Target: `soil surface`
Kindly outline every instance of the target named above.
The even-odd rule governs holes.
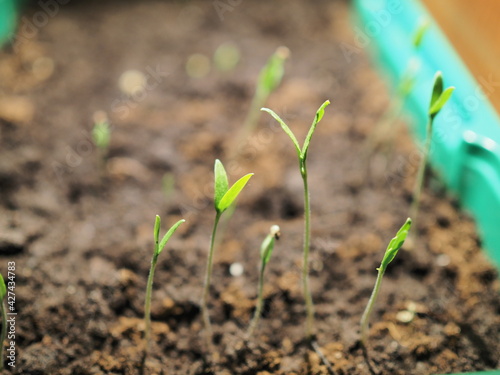
[[[419,155],[404,127],[400,126],[393,154],[375,153],[366,166],[365,138],[389,105],[387,89],[370,66],[364,50],[345,56],[343,50],[354,43],[349,22],[349,4],[341,1],[241,1],[212,2],[112,1],[79,1],[61,7],[34,31],[21,28],[16,43],[0,52],[0,269],[5,276],[8,262],[16,262],[16,368],[6,367],[5,374],[329,374],[325,366],[303,340],[305,318],[300,276],[303,217],[302,186],[293,145],[275,122],[263,113],[257,130],[240,147],[235,143],[249,107],[259,69],[278,46],[285,45],[291,50],[284,80],[267,104],[282,116],[302,140],[319,105],[328,98],[332,101],[313,139],[308,158],[312,213],[311,284],[316,311],[317,341],[337,374],[432,374],[499,368],[500,302],[498,274],[483,256],[473,221],[460,211],[433,177],[424,193],[415,248],[402,250],[387,271],[372,318],[367,356],[359,345],[359,321],[370,294],[385,247],[407,216]],[[213,162],[219,157],[226,166],[232,182],[248,171],[256,173],[241,196],[216,254],[209,310],[214,326],[213,348],[206,348],[199,305],[214,212],[212,200]],[[141,370],[145,287],[153,248],[152,232],[155,213],[163,217],[162,233],[179,218],[187,219],[162,252],[155,276],[152,310],[153,340],[151,352]],[[272,224],[280,225],[282,233],[266,273],[265,312],[253,340],[242,340],[255,304],[260,244]],[[230,72],[211,71],[203,78],[189,78],[184,67],[189,56],[197,52],[211,58],[216,48],[223,42],[233,42],[241,51],[241,62]],[[90,141],[93,113],[105,110],[112,126],[112,139],[106,162]],[[127,96],[122,73],[137,69],[149,85]],[[166,172],[173,176],[175,189],[165,192],[161,182]],[[33,22],[40,9],[35,2],[24,15]],[[243,266],[242,275],[231,275],[232,264]]]

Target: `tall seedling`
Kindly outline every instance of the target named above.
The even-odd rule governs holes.
[[[444,90],[443,87],[443,81],[442,74],[439,70],[435,75],[431,98],[428,109],[428,118],[426,132],[425,144],[417,175],[415,188],[414,190],[412,203],[410,209],[410,217],[412,218],[416,229],[416,223],[420,201],[421,193],[424,183],[432,139],[433,127],[434,120],[435,118],[450,98],[455,88],[453,87],[449,87]],[[412,237],[416,235],[416,230],[414,230]]]
[[[309,341],[314,337],[314,309],[312,297],[309,284],[309,260],[308,262],[310,247],[310,200],[307,173],[307,163],[306,165],[308,151],[311,139],[317,125],[321,120],[324,114],[325,107],[329,105],[330,101],[326,100],[317,111],[314,119],[302,147],[301,148],[294,134],[282,119],[274,112],[266,107],[261,110],[268,113],[280,124],[282,128],[292,141],[295,147],[297,154],[299,163],[299,167],[303,182],[304,192],[304,233],[303,256],[302,280],[303,286],[303,290],[306,307],[306,336]]]
[[[212,332],[210,320],[208,312],[207,303],[211,279],[214,251],[214,247],[218,224],[222,215],[232,204],[253,175],[253,172],[242,177],[229,188],[227,175],[222,163],[218,159],[215,161],[214,172],[214,205],[216,213],[213,229],[211,237],[204,283],[202,299],[202,314],[204,323],[207,333],[207,338],[210,337]]]

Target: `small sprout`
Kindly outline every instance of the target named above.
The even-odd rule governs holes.
[[[263,302],[263,292],[264,274],[266,266],[269,262],[274,248],[275,241],[280,238],[280,229],[278,225],[273,225],[270,229],[269,233],[264,240],[261,245],[260,254],[261,261],[258,285],[258,292],[256,308],[251,322],[248,329],[247,334],[248,338],[252,336],[254,330],[258,324],[262,312]]]
[[[240,52],[238,48],[235,44],[228,42],[220,45],[215,51],[213,59],[215,67],[219,70],[225,72],[233,70],[237,65],[240,60]]]
[[[310,289],[308,276],[309,272],[309,259],[308,261],[310,246],[310,201],[308,185],[306,161],[310,142],[317,125],[323,117],[325,109],[330,103],[328,99],[320,107],[317,111],[309,131],[301,148],[295,136],[291,130],[287,125],[276,113],[269,109],[265,108],[260,109],[268,113],[279,123],[286,134],[288,135],[295,147],[299,161],[299,167],[303,182],[304,190],[304,224],[305,228],[304,233],[303,258],[302,280],[304,297],[306,305],[306,311],[307,315],[306,322],[306,338],[311,341],[314,335],[313,329],[314,323],[314,308]]]
[[[435,75],[432,93],[428,111],[428,119],[426,133],[426,137],[424,149],[417,174],[416,183],[411,206],[410,209],[410,215],[415,223],[417,219],[421,193],[424,183],[424,179],[431,145],[434,119],[449,100],[455,88],[453,87],[449,87],[443,90],[444,86],[443,81],[442,74],[439,70]],[[416,229],[413,233],[412,238],[416,235]]]
[[[2,319],[2,325],[0,337],[0,371],[4,370],[4,355],[3,344],[5,341],[7,333],[7,318],[5,302],[5,298],[7,294],[7,290],[5,282],[3,277],[0,273],[0,307]]]
[[[400,118],[407,99],[413,90],[417,81],[417,73],[419,72],[421,64],[417,56],[413,56],[409,60],[396,88],[396,95],[393,95],[386,110],[377,122],[373,130],[367,138],[365,150],[363,158],[365,163],[369,168],[369,160],[371,156],[376,149],[382,149],[389,160],[394,148],[395,138],[398,133],[398,128],[401,123]],[[412,38],[412,45],[415,50],[419,49],[430,24],[429,20],[425,17],[419,24]]]
[[[207,332],[207,338],[208,342],[212,332],[210,320],[208,312],[207,303],[211,279],[213,262],[214,247],[217,229],[218,224],[223,213],[231,206],[247,183],[253,175],[253,172],[242,177],[238,180],[229,188],[228,180],[226,172],[222,163],[217,159],[214,166],[214,206],[216,213],[210,244],[210,248],[209,250],[201,305],[204,324]]]
[[[149,351],[151,336],[151,303],[153,283],[154,274],[158,258],[165,247],[167,242],[181,224],[185,222],[185,219],[180,220],[171,227],[160,241],[160,235],[161,219],[159,215],[156,215],[154,227],[154,239],[155,245],[149,274],[147,284],[145,303],[145,313],[144,317],[145,325],[145,333],[144,337],[145,341],[145,349],[144,356],[146,356]]]
[[[110,143],[110,136],[111,132],[109,124],[106,113],[102,111],[97,111],[94,116],[94,126],[92,130],[92,138],[95,146],[106,153]]]
[[[429,28],[430,24],[430,23],[429,19],[425,18],[420,21],[420,22],[413,36],[413,38],[412,43],[415,48],[419,48],[425,35]]]
[[[99,111],[94,114],[94,125],[92,131],[92,139],[95,146],[97,147],[99,155],[99,164],[101,173],[104,174],[110,141],[111,135],[111,131],[106,113],[103,111]]]
[[[379,292],[383,276],[389,263],[393,261],[404,242],[412,225],[412,221],[409,217],[399,230],[394,238],[389,243],[384,255],[383,259],[379,268],[377,268],[378,273],[374,288],[368,303],[362,316],[360,324],[361,326],[361,343],[366,349],[367,340],[369,319],[377,297]]]
[[[242,139],[246,139],[248,134],[252,133],[256,126],[260,115],[260,108],[264,106],[268,98],[274,90],[275,91],[281,82],[284,74],[284,64],[290,54],[290,50],[286,47],[280,46],[269,59],[264,67],[260,71],[254,96],[252,100],[251,106],[244,123]],[[242,142],[238,142],[239,145]]]

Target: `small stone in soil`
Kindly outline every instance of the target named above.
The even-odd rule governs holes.
[[[230,274],[234,277],[237,277],[242,275],[244,271],[244,268],[241,263],[236,262],[232,264],[231,263],[229,270]]]

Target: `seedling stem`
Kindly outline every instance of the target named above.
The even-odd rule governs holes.
[[[261,254],[261,263],[259,277],[257,302],[255,312],[247,332],[247,337],[251,337],[260,319],[262,311],[263,303],[263,293],[264,275],[265,269],[271,257],[272,253],[274,249],[275,240],[279,239],[280,233],[280,229],[278,225],[273,225],[270,229],[269,233],[264,240],[261,246],[260,252]]]
[[[159,242],[159,234],[161,223],[160,216],[156,215],[154,230],[154,236],[155,246],[148,278],[146,291],[145,306],[144,310],[145,312],[144,318],[145,324],[145,333],[144,337],[145,341],[145,357],[149,351],[151,338],[151,304],[153,284],[154,274],[156,268],[158,257],[165,247],[167,242],[180,225],[185,221],[184,219],[180,220],[169,229],[163,238]]]
[[[384,274],[389,263],[393,260],[404,243],[412,224],[412,221],[409,217],[399,230],[396,235],[390,242],[387,248],[380,266],[381,267],[377,268],[378,273],[374,288],[368,303],[362,316],[360,324],[361,338],[361,344],[366,348],[368,332],[369,319],[379,292]]]
[[[201,306],[202,312],[202,316],[206,331],[207,343],[210,346],[210,339],[212,335],[212,330],[208,312],[207,303],[212,273],[212,269],[216,235],[218,225],[222,215],[235,201],[238,196],[249,180],[253,176],[253,172],[242,177],[229,188],[227,175],[222,163],[217,159],[214,166],[214,206],[216,213],[211,239],[204,282]]]
[[[323,117],[325,108],[331,103],[327,99],[320,107],[317,111],[313,121],[302,147],[301,148],[294,134],[282,119],[276,113],[269,109],[263,107],[261,110],[267,112],[280,124],[282,128],[292,141],[297,152],[299,163],[299,167],[304,187],[304,233],[303,256],[302,283],[304,296],[306,307],[306,338],[311,342],[314,336],[314,307],[309,284],[309,262],[308,260],[310,248],[310,199],[307,175],[307,166],[306,161],[311,139],[313,135],[317,125]]]
[[[449,87],[443,91],[443,81],[442,74],[439,70],[435,75],[432,93],[428,111],[428,120],[426,128],[426,139],[422,157],[417,174],[416,183],[414,191],[412,203],[410,209],[410,217],[412,217],[415,224],[416,222],[419,208],[422,189],[425,182],[425,177],[432,140],[433,126],[434,119],[438,114],[450,98],[455,88],[453,87]],[[412,238],[416,235],[416,229],[413,233]]]

